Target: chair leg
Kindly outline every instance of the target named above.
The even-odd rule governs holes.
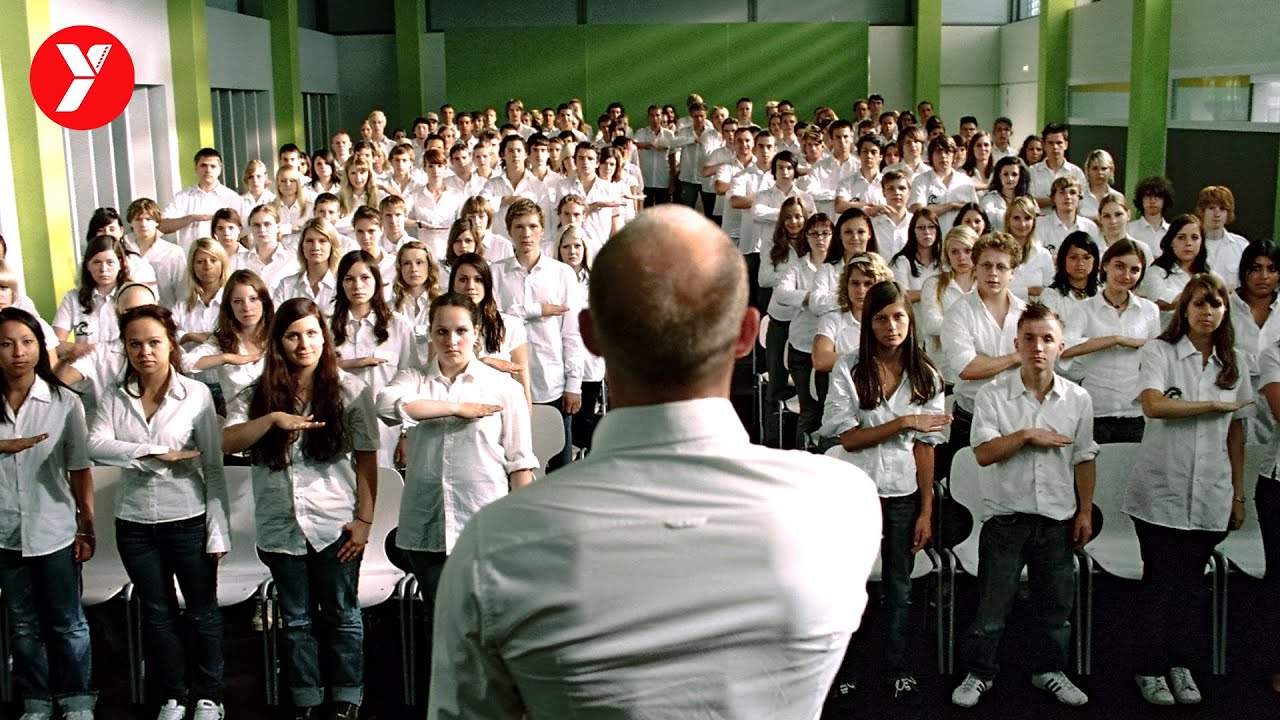
[[[940,554],[944,564],[940,571],[940,577],[945,577],[945,582],[938,583],[938,622],[939,668],[940,674],[950,674],[954,672],[955,614],[955,602],[956,558],[949,549]]]
[[[12,701],[12,659],[9,639],[11,630],[9,612],[0,606],[0,700],[7,703]]]
[[[264,691],[267,706],[275,706],[280,704],[278,692],[278,649],[275,634],[278,624],[274,615],[274,583],[269,579],[258,588],[258,603],[262,628],[262,649],[264,673]]]
[[[1214,635],[1215,639],[1213,663],[1213,672],[1217,675],[1226,675],[1226,657],[1228,622],[1228,591],[1230,566],[1225,557],[1219,553],[1215,553],[1212,559],[1214,574],[1215,586],[1213,590],[1214,596]]]
[[[143,653],[140,603],[134,593],[134,586],[128,583],[123,590],[123,595],[125,614],[125,626],[127,642],[127,661],[129,668],[131,702],[141,704],[145,698],[145,659]]]
[[[413,597],[416,590],[416,583],[411,574],[405,576],[397,583],[396,596],[400,612],[402,669],[402,678],[405,704],[411,706],[416,705],[416,646]]]
[[[1082,664],[1081,675],[1092,675],[1093,623],[1093,602],[1095,565],[1091,556],[1087,554],[1082,554],[1082,561],[1081,578],[1083,585],[1083,591],[1079,599],[1082,603],[1080,619],[1080,625],[1077,632],[1083,635],[1082,650]]]

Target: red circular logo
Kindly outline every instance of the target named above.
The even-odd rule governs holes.
[[[118,38],[103,29],[92,26],[73,26],[59,30],[44,41],[33,57],[30,74],[30,84],[33,97],[44,114],[63,127],[76,130],[92,130],[107,124],[119,116],[131,99],[134,87],[134,66],[131,56]]]

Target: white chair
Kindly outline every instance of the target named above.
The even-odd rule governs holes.
[[[533,473],[536,479],[544,474],[546,462],[560,453],[564,446],[565,436],[562,416],[557,408],[545,405],[536,405],[532,407],[531,426],[534,453],[539,460],[539,467],[534,469]]]
[[[1139,581],[1144,574],[1140,546],[1132,518],[1122,510],[1125,490],[1132,477],[1140,444],[1136,443],[1103,444],[1098,454],[1094,503],[1103,516],[1102,528],[1086,546],[1081,557],[1083,564],[1082,570],[1084,610],[1082,626],[1084,633],[1084,674],[1090,674],[1093,642],[1093,578],[1096,566],[1106,573],[1123,579]],[[1214,674],[1222,674],[1225,645],[1222,631],[1225,624],[1225,599],[1221,591],[1220,561],[1215,553],[1205,569],[1212,582],[1211,604],[1212,666]]]
[[[1229,572],[1231,564],[1252,578],[1262,580],[1267,571],[1261,532],[1255,506],[1251,504],[1246,510],[1244,523],[1240,529],[1230,532],[1217,549],[1223,559],[1219,569],[1221,580],[1220,590],[1222,597],[1219,608],[1220,642],[1216,648],[1219,673],[1226,674],[1226,645],[1228,634],[1228,616]],[[1268,445],[1251,445],[1246,448],[1243,480],[1245,497],[1251,502],[1255,495],[1260,475],[1270,475],[1274,457]]]
[[[92,470],[97,520],[95,524],[96,546],[94,557],[81,567],[82,601],[85,607],[100,605],[124,594],[127,660],[129,668],[131,700],[135,703],[143,702],[144,685],[142,673],[142,650],[140,606],[134,600],[133,589],[118,552],[116,540],[115,513],[121,482],[121,468],[109,466],[94,466]]]

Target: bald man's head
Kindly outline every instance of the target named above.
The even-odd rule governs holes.
[[[740,253],[725,234],[702,215],[680,205],[664,205],[644,211],[604,245],[592,268],[589,313],[598,348],[617,377],[656,387],[671,388],[700,384],[732,364],[748,301],[746,266]]]

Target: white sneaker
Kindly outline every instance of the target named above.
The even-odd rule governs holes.
[[[1072,706],[1082,706],[1088,702],[1088,696],[1060,671],[1043,673],[1034,674],[1031,680],[1034,687],[1051,692],[1057,700],[1065,705]]]
[[[1190,669],[1183,667],[1173,667],[1169,673],[1169,683],[1173,697],[1178,704],[1197,704],[1201,702],[1202,696],[1193,678]]]
[[[207,699],[201,699],[197,703],[193,716],[193,720],[223,720],[225,713],[223,705]]]
[[[161,707],[156,720],[184,720],[186,712],[186,707],[178,703],[177,699],[170,699],[166,704]]]
[[[51,716],[51,712],[41,711],[26,711],[18,720],[50,720]]]
[[[959,686],[954,690],[951,698],[953,703],[958,706],[968,708],[974,707],[978,702],[983,694],[993,686],[993,681],[984,680],[969,672]]]
[[[64,720],[94,720],[94,710],[89,709],[85,710],[66,711],[63,716]]]
[[[1171,692],[1165,676],[1158,676],[1136,675],[1135,679],[1144,700],[1151,704],[1161,706],[1169,706],[1175,704],[1175,699]]]

